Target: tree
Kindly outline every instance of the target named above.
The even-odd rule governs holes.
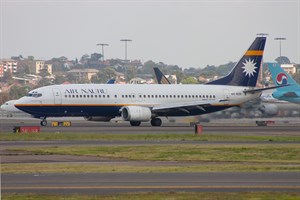
[[[102,54],[97,53],[93,53],[92,55],[91,53],[91,57],[90,60],[93,61],[97,61],[101,59],[103,57]]]
[[[190,77],[192,76],[185,78],[180,82],[183,84],[197,84],[198,82],[196,78],[194,77]]]
[[[11,87],[9,93],[9,98],[12,99],[18,99],[26,95],[28,91],[27,87],[23,86],[24,87],[20,87],[15,85]]]
[[[40,70],[39,74],[40,76],[45,77],[50,75],[47,69],[45,68],[44,68]]]
[[[115,70],[110,67],[107,67],[99,71],[96,75],[92,76],[91,81],[93,83],[105,83],[110,79],[115,78]]]
[[[67,81],[66,77],[63,75],[56,75],[55,78],[54,83],[57,84],[61,84]]]
[[[3,82],[11,84],[13,83],[12,75],[9,70],[8,70],[4,72],[3,76],[0,80],[2,81],[0,82]]]

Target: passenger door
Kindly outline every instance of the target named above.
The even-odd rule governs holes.
[[[58,88],[54,88],[53,91],[54,100],[54,104],[61,104],[62,103],[62,99],[60,90]]]

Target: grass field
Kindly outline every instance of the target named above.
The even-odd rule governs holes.
[[[206,144],[192,145],[184,144],[182,145],[156,145],[134,146],[86,146],[46,147],[41,148],[37,147],[15,148],[11,150],[14,155],[20,154],[43,155],[62,155],[85,156],[95,157],[95,161],[99,160],[126,161],[165,162],[163,165],[160,163],[151,166],[144,163],[138,166],[132,166],[127,163],[115,165],[113,163],[109,165],[98,164],[93,162],[81,164],[75,163],[47,163],[13,164],[2,164],[2,173],[24,173],[69,172],[190,172],[213,171],[300,171],[300,146],[297,144],[291,144],[287,145],[283,144],[247,144],[243,145],[237,144]],[[168,164],[168,162],[175,162],[185,163],[184,165]]]
[[[300,136],[286,136],[282,135],[274,136],[226,134],[206,134],[199,137],[190,133],[176,134],[169,133],[155,134],[110,134],[88,133],[56,133],[22,134],[0,133],[0,141],[37,141],[56,140],[61,141],[66,140],[83,141],[81,140],[120,141],[183,141],[183,144],[173,145],[152,145],[130,146],[67,146],[5,148],[5,156],[39,155],[46,156],[54,156],[59,155],[85,157],[93,157],[95,162],[66,162],[34,163],[15,163],[1,164],[1,173],[61,173],[134,172],[140,173],[171,172],[265,172],[277,171],[280,172],[286,171],[295,172],[300,172]],[[215,192],[211,193],[203,192],[172,192],[164,193],[155,192],[151,193],[141,193],[106,195],[77,195],[23,194],[2,194],[1,199],[15,200],[28,199],[34,200],[41,199],[47,200],[54,199],[74,200],[87,199],[121,200],[125,199],[138,200],[136,199],[153,200],[162,199],[173,200],[194,199],[237,200],[300,200],[300,193],[286,192],[243,192],[229,193]],[[194,145],[190,144],[185,144],[184,141],[248,141],[269,142],[258,144],[204,144],[200,142]],[[298,143],[279,144],[273,142],[296,142]],[[130,161],[123,164],[113,164],[119,161]],[[96,162],[102,160],[112,161],[105,164],[102,162]],[[130,164],[132,160],[140,163]]]
[[[189,133],[176,134],[172,133],[158,133],[126,134],[120,134],[98,133],[46,133],[32,134],[0,133],[0,141],[34,141],[57,140],[72,140],[76,141],[91,140],[100,140],[109,141],[113,140],[136,141],[140,140],[153,141],[161,140],[163,141],[167,140],[188,141],[267,141],[274,142],[278,141],[284,142],[288,141],[293,142],[300,142],[300,135],[290,136],[286,136],[282,134],[278,135],[271,136],[261,135],[242,135],[242,131],[241,134],[204,134],[199,136]]]
[[[3,200],[25,200],[23,199],[38,200],[42,199],[45,200],[50,200],[54,199],[61,200],[95,200],[99,199],[104,200],[128,200],[126,199],[135,200],[141,200],[139,199],[148,200],[185,200],[187,199],[192,200],[196,200],[200,199],[205,200],[300,200],[300,193],[273,192],[247,192],[227,193],[215,192],[211,193],[201,192],[196,193],[178,192],[161,193],[139,193],[129,194],[107,195],[57,195],[35,194],[4,194],[2,197]]]

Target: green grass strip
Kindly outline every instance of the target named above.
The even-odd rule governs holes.
[[[62,195],[40,194],[3,194],[2,197],[3,200],[25,200],[23,199],[38,200],[42,199],[45,200],[50,200],[54,199],[61,200],[83,200],[81,199],[90,200],[99,200],[97,199],[106,200],[128,200],[126,199],[135,200],[141,200],[139,199],[148,200],[167,200],[165,199],[174,200],[183,200],[187,199],[192,200],[196,200],[201,199],[206,200],[210,199],[219,200],[300,200],[300,193],[292,192],[238,192],[234,193],[220,192],[211,192],[213,193],[201,192],[196,193],[194,192],[167,192],[163,193],[159,192],[156,193],[150,192],[146,193],[132,193],[126,194],[104,195],[82,195],[78,194],[74,195]]]
[[[195,135],[192,133],[184,133],[180,134],[168,133],[154,134],[150,133],[132,134],[120,134],[98,133],[32,133],[28,134],[14,133],[0,133],[0,141],[34,141],[57,140],[71,140],[75,141],[92,140],[105,140],[109,141],[113,140],[136,141],[140,140],[153,141],[161,140],[162,141],[174,140],[179,141],[262,141],[295,142],[300,142],[300,135],[290,136],[286,136],[282,134],[269,136],[265,135],[246,135],[241,132],[241,134],[220,134],[216,133],[212,134],[204,134],[200,136]]]

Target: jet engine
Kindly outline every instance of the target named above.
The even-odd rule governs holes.
[[[151,108],[136,106],[126,106],[121,109],[121,114],[124,121],[145,121],[143,122],[148,121],[151,119],[152,113],[150,109]]]
[[[111,120],[112,118],[113,117],[105,116],[85,116],[84,119],[88,121],[98,121],[107,122]]]
[[[273,116],[277,115],[279,110],[277,105],[271,104],[264,104],[260,109],[264,114],[269,116]]]

